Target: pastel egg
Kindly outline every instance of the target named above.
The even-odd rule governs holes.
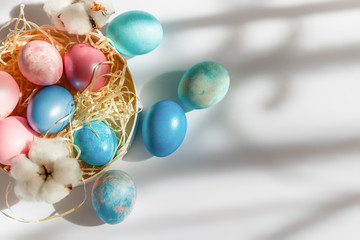
[[[93,207],[96,213],[103,222],[110,224],[116,224],[122,222],[130,213],[134,207],[137,193],[135,184],[131,177],[126,173],[119,170],[110,170],[105,172],[98,177],[94,183],[92,190],[92,201]]]
[[[107,61],[107,59],[103,52],[86,43],[79,43],[81,44],[76,44],[66,51],[64,58],[64,70],[67,81],[76,89],[82,91],[86,89],[92,82],[93,78],[94,80],[91,90],[93,91],[97,91],[106,84],[108,78],[104,75],[109,73],[110,69],[109,64],[102,64],[100,67],[100,64]],[[99,65],[98,73],[95,71]]]
[[[52,85],[43,88],[37,91],[32,97],[29,102],[27,109],[27,115],[28,121],[30,125],[36,132],[44,134],[51,134],[56,133],[64,129],[69,123],[73,116],[75,109],[75,103],[73,97],[69,91],[62,87],[56,85]]]
[[[191,109],[201,109],[210,107],[216,104],[222,100],[225,96],[229,88],[230,80],[229,75],[226,69],[220,64],[216,62],[209,61],[205,61],[197,64],[192,67],[185,73],[180,81],[178,88],[178,97],[181,102],[186,108]]]
[[[132,56],[145,54],[153,50],[158,47],[162,40],[163,35],[163,31],[162,27],[160,23],[155,17],[148,13],[143,11],[129,11],[121,14],[111,21],[107,29],[106,35],[111,39],[114,44],[117,51],[124,55],[128,56]]]
[[[20,71],[25,78],[31,82],[38,85],[44,85],[42,86],[51,85],[57,83],[61,77],[63,72],[63,62],[61,56],[55,47],[45,41],[35,40],[28,43],[22,47],[18,56],[18,64]]]
[[[172,101],[166,100],[157,103],[152,106],[145,115],[143,122],[142,129],[142,135],[144,143],[149,152],[154,156],[163,157],[167,156],[171,154],[179,148],[185,137],[186,133],[187,125],[187,121],[185,113],[181,107],[176,103]]]
[[[1,121],[0,122],[0,163],[6,165],[12,165],[12,159],[17,156],[21,154],[28,154],[30,144],[36,139],[36,134],[30,127],[26,119],[22,117],[16,116],[10,116]]]
[[[20,90],[18,85],[14,78],[9,74],[7,72],[1,71],[0,72],[0,119],[1,119],[9,115],[15,108],[19,100],[20,94]]]
[[[80,148],[81,152],[80,159],[85,162],[91,165],[97,166],[101,166],[107,164],[112,158],[115,152],[118,143],[117,138],[114,131],[104,122],[100,122],[92,121],[90,124],[91,128],[85,123],[81,129],[76,131],[74,135],[74,144]],[[76,148],[73,149],[77,152]]]

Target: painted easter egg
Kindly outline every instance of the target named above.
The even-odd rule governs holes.
[[[126,173],[119,170],[111,170],[103,173],[98,177],[94,183],[92,190],[92,201],[93,207],[96,213],[103,222],[110,224],[116,224],[122,222],[129,214],[133,208],[135,203],[137,193],[136,191],[136,187],[131,177]]]
[[[117,147],[118,142],[114,131],[104,122],[100,122],[92,121],[90,124],[91,128],[85,123],[81,129],[76,131],[74,135],[74,144],[80,148],[81,152],[80,159],[85,162],[91,165],[97,166],[101,166],[107,164],[112,158]],[[77,152],[76,148],[73,149]]]
[[[10,114],[15,108],[19,100],[20,94],[20,90],[18,85],[14,78],[9,74],[7,72],[1,71],[0,72],[0,119],[4,118]]]
[[[28,43],[22,47],[18,56],[18,64],[20,71],[25,78],[31,82],[38,85],[51,85],[57,83],[61,77],[63,72],[63,62],[61,56],[55,47],[45,41],[35,40]]]
[[[92,91],[97,91],[106,84],[108,78],[104,75],[109,73],[110,69],[109,64],[100,64],[107,61],[107,59],[103,52],[86,43],[80,43],[74,45],[65,53],[64,60],[64,70],[67,81],[76,89],[82,91],[84,90],[92,83],[93,84],[91,88]],[[99,66],[98,70],[95,69]]]
[[[32,97],[29,102],[27,109],[27,115],[28,121],[30,125],[36,132],[44,134],[51,134],[56,133],[64,129],[69,123],[73,116],[75,109],[75,103],[73,97],[69,91],[62,87],[56,85],[52,85],[43,88],[37,91]]]
[[[0,163],[6,165],[12,165],[12,159],[17,156],[21,154],[28,154],[30,144],[36,139],[36,134],[30,127],[26,119],[22,117],[16,116],[10,116],[1,121],[0,122]]]
[[[181,102],[183,106],[189,109],[201,109],[210,107],[214,105],[220,101],[224,98],[229,88],[230,80],[229,75],[226,69],[221,64],[214,62],[210,61],[206,61],[197,64],[190,68],[183,76],[179,84],[178,89],[178,97]]]
[[[142,128],[142,135],[144,143],[149,152],[153,155],[160,157],[164,157],[169,155],[175,151],[180,146],[184,139],[186,134],[187,125],[187,121],[185,113],[181,107],[176,103],[172,101],[166,100],[165,101],[161,101],[155,104],[149,109],[144,118]]]
[[[129,11],[121,14],[111,21],[107,29],[106,35],[111,39],[114,44],[117,51],[124,55],[128,56],[132,56],[145,54],[155,49],[161,43],[163,35],[163,31],[162,27],[160,23],[155,17],[148,13],[143,11]]]

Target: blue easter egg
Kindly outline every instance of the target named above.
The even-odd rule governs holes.
[[[93,207],[96,213],[103,222],[110,224],[116,224],[122,222],[129,214],[133,208],[135,203],[137,193],[136,191],[136,187],[131,177],[126,173],[119,170],[111,170],[105,172],[98,177],[95,182],[92,189],[92,201]]]
[[[197,64],[192,67],[185,73],[180,81],[178,88],[178,97],[183,106],[189,109],[201,109],[210,107],[216,104],[222,100],[225,96],[229,88],[230,80],[229,75],[225,67],[218,63],[210,61],[206,61]]]
[[[184,139],[186,134],[187,125],[187,121],[185,113],[183,109],[176,103],[172,101],[166,100],[165,101],[161,101],[153,105],[146,114],[143,121],[142,130],[142,134],[144,143],[148,150],[151,154],[160,157],[164,157],[169,155],[175,151],[180,146]]]
[[[115,132],[110,128],[109,128],[105,122],[101,122],[92,121],[90,124],[91,128],[85,123],[82,128],[76,131],[74,135],[74,144],[80,148],[81,152],[80,159],[85,162],[91,165],[97,166],[101,166],[107,164],[112,158],[117,147],[117,138]],[[77,152],[76,148],[73,149]]]
[[[148,13],[143,11],[128,11],[118,16],[110,22],[107,29],[106,34],[113,42],[117,51],[124,55],[129,56],[141,55],[150,52],[156,48],[161,43],[163,35],[163,31],[162,27],[160,23],[155,17]]]
[[[75,103],[73,97],[69,91],[62,87],[55,85],[50,85],[52,86],[47,86],[37,91],[31,98],[27,107],[27,117],[29,124],[32,128],[34,130],[39,133],[46,134],[46,133],[51,134],[56,133],[64,129],[69,123],[73,116],[75,109]],[[60,119],[65,121],[59,123]],[[64,119],[67,117],[66,121]]]

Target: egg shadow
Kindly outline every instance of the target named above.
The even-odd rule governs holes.
[[[43,4],[39,3],[37,4],[25,4],[24,12],[27,20],[33,22],[39,26],[46,25],[52,25],[51,20],[43,9]],[[10,16],[13,18],[17,18],[19,15],[20,11],[20,7],[21,5],[19,4],[10,11]]]
[[[142,123],[143,115],[144,114],[140,113],[137,120],[136,129],[134,132],[134,137],[130,147],[127,154],[124,156],[123,161],[134,162],[138,162],[146,160],[152,157],[152,156],[147,150],[142,137]]]
[[[24,10],[25,16],[27,20],[33,22],[39,26],[46,25],[52,25],[50,18],[49,18],[45,12],[46,11],[42,11],[43,7],[43,4],[38,3],[40,4],[26,4]],[[17,18],[19,17],[20,9],[21,9],[20,4],[14,7],[13,7],[9,14],[10,18],[9,21],[12,19]],[[5,39],[10,32],[10,29],[14,29],[14,23],[9,26],[3,29],[0,33],[0,39],[1,41],[5,40]],[[1,26],[5,25],[7,22],[3,23],[1,23]],[[38,10],[40,9],[41,11]]]
[[[185,112],[192,111],[184,107],[181,103],[178,98],[178,86],[180,81],[182,77],[186,71],[184,70],[180,70],[176,71],[173,71],[162,74],[147,82],[145,84],[140,91],[140,98],[144,108],[144,113],[154,104],[160,101],[165,100],[171,100],[179,104],[183,108]]]
[[[91,196],[93,182],[88,182],[85,187],[87,198],[83,205],[73,212],[63,217],[63,219],[75,224],[83,226],[99,226],[105,224],[97,215],[92,205]],[[74,188],[69,195],[58,203],[53,204],[55,211],[59,214],[63,213],[71,209],[76,206],[81,202],[85,195],[83,186],[79,186]]]
[[[1,170],[0,171],[0,182],[3,184],[0,184],[0,197],[1,195],[0,204],[0,210],[4,210],[8,208],[7,207],[6,200],[8,201],[9,206],[12,206],[19,202],[19,200],[15,195],[14,190],[13,192],[14,181],[15,183],[14,179],[9,176],[9,174]],[[6,191],[8,190],[6,190],[9,183],[10,183],[12,187],[10,188],[9,189],[8,198],[6,199]]]

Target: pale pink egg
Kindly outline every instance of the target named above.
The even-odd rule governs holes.
[[[0,119],[2,119],[7,116],[13,111],[17,104],[19,100],[20,94],[20,90],[18,85],[14,78],[9,74],[7,72],[1,71],[0,72]]]
[[[0,122],[0,163],[6,165],[12,165],[12,159],[17,156],[21,154],[27,154],[29,150],[30,145],[36,138],[36,134],[31,128],[28,124],[27,120],[25,118],[17,116],[12,116],[6,118]]]
[[[108,78],[103,74],[108,74],[110,70],[109,64],[104,64],[100,66],[100,64],[107,61],[106,56],[99,50],[95,48],[88,44],[80,43],[73,46],[65,53],[64,60],[64,70],[66,78],[71,85],[76,89],[81,91],[86,89],[94,78],[94,82],[93,86],[91,90],[94,91],[98,90],[106,84]],[[97,66],[101,68],[96,73]]]
[[[52,85],[58,82],[62,75],[63,71],[63,64],[62,59],[60,54],[55,47],[44,41],[36,40],[27,43],[20,51],[18,58],[18,65],[21,72],[26,79],[35,84],[44,86],[48,85]]]

